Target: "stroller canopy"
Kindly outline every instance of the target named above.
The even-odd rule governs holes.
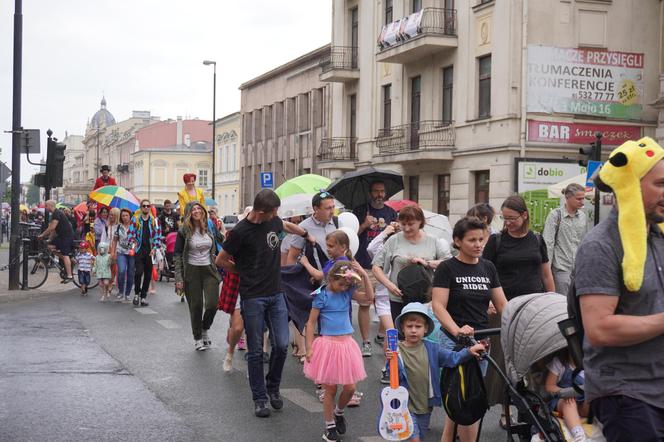
[[[508,377],[513,384],[519,382],[528,372],[531,365],[548,356],[567,347],[567,342],[558,328],[558,322],[568,318],[566,297],[556,293],[537,293],[518,297],[509,301],[502,314],[501,329],[501,342],[504,352],[505,365]]]

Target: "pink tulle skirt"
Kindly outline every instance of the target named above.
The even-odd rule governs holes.
[[[315,339],[312,346],[312,356],[311,361],[304,364],[304,375],[318,384],[340,385],[353,384],[366,378],[362,355],[358,345],[351,335],[341,336],[321,336]]]

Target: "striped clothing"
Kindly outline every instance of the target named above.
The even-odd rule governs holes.
[[[93,259],[93,255],[88,251],[76,254],[76,258],[78,265],[78,270],[83,271],[90,272],[92,269]]]

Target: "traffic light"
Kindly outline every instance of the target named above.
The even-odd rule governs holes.
[[[42,187],[44,188],[48,187],[48,178],[46,173],[38,173],[34,175],[33,176],[33,184],[38,187]]]
[[[48,141],[46,175],[47,173],[49,183],[51,188],[61,187],[63,184],[63,169],[65,157],[65,153],[66,146],[64,143],[58,142],[56,138],[49,138]]]
[[[588,166],[588,161],[601,161],[602,151],[602,146],[601,141],[602,135],[599,131],[596,134],[596,141],[590,144],[588,148],[579,148],[579,153],[587,158],[579,160],[579,165],[586,167]]]

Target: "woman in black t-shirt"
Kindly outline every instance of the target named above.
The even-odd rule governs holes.
[[[505,297],[494,265],[481,257],[486,233],[486,225],[475,217],[465,217],[456,223],[453,230],[453,246],[460,251],[458,256],[442,262],[436,270],[433,281],[432,302],[433,312],[442,325],[441,345],[452,350],[456,343],[456,337],[460,335],[473,335],[475,330],[488,328],[488,311],[490,300],[500,313],[507,301]],[[468,426],[458,426],[458,434],[462,442],[476,440],[478,423]],[[452,441],[454,425],[447,415],[442,441]],[[481,361],[482,373],[486,373],[487,361]]]
[[[554,282],[549,262],[546,245],[542,237],[529,229],[529,214],[525,201],[521,196],[515,195],[506,198],[501,207],[501,217],[504,222],[504,226],[501,232],[493,235],[489,238],[483,253],[483,257],[495,265],[506,296],[508,300],[526,294],[548,291],[555,291]],[[502,378],[491,368],[486,378],[487,394],[490,406],[503,402],[504,388]],[[499,342],[492,346],[492,356],[499,366],[504,367],[503,352]],[[501,315],[490,315],[490,327],[500,327]],[[505,425],[503,418],[501,418],[501,426]]]

